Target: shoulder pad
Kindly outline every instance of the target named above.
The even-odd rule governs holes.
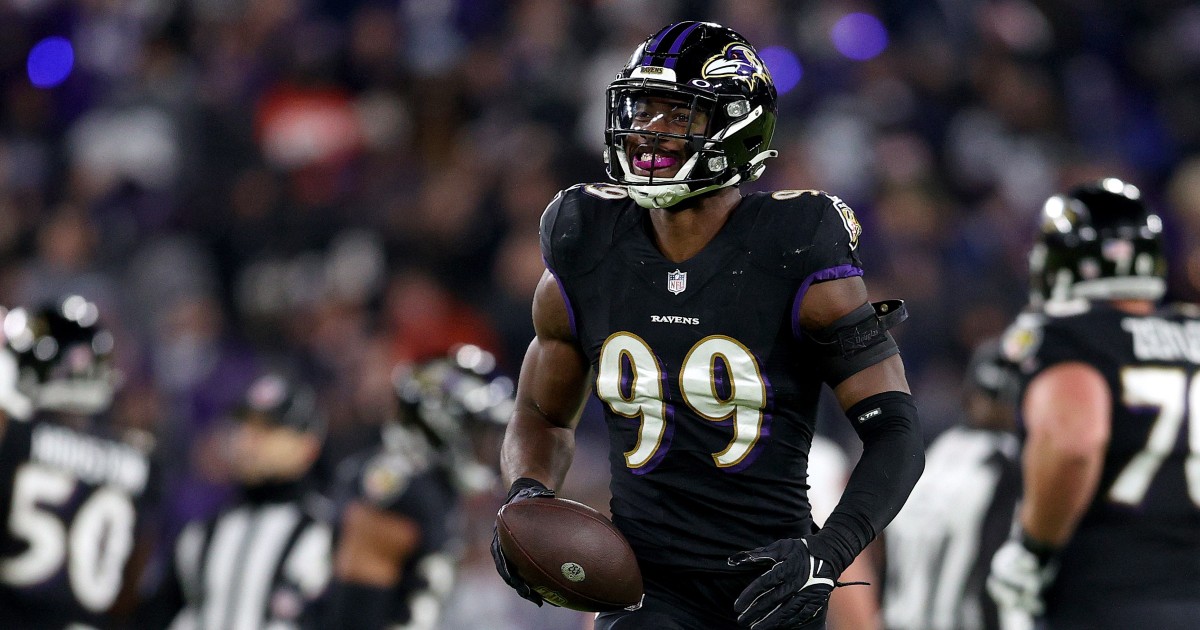
[[[600,262],[611,248],[617,234],[635,225],[640,218],[640,210],[629,199],[624,187],[611,184],[580,184],[560,192],[551,202],[541,217],[540,232],[542,256],[548,268],[559,278],[577,276],[591,270]]]
[[[1193,319],[1200,319],[1200,305],[1184,302],[1177,302],[1164,305],[1161,307],[1160,312],[1169,316],[1178,316]]]
[[[755,194],[760,200],[749,244],[755,264],[767,271],[784,277],[800,279],[820,270],[834,267],[842,263],[859,266],[855,252],[863,229],[852,211],[840,198],[818,190],[781,190],[776,192]]]
[[[1047,319],[1042,313],[1028,312],[1019,315],[1016,320],[1003,334],[1001,340],[1001,352],[1004,358],[1016,365],[1021,366],[1035,357],[1044,337],[1044,326]]]
[[[407,489],[412,478],[419,472],[410,460],[402,454],[384,451],[367,460],[363,467],[360,482],[361,496],[370,503],[378,505],[385,505],[395,500]]]

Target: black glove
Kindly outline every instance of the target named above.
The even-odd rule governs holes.
[[[747,564],[771,564],[770,568],[744,589],[735,602],[734,606],[740,625],[757,630],[767,630],[800,626],[816,618],[826,606],[831,593],[837,584],[838,570],[828,561],[812,556],[807,538],[797,539],[782,539],[762,548],[736,553],[727,560],[732,567]]]
[[[542,607],[544,599],[521,579],[517,573],[511,569],[501,549],[496,525],[494,525],[491,552],[498,572],[506,584],[513,588],[522,597]],[[516,479],[510,488],[505,505],[536,497],[555,498],[555,492],[533,478],[523,478]]]

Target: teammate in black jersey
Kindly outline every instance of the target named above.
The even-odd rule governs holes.
[[[397,420],[383,427],[382,444],[347,460],[339,469],[339,503],[343,503],[341,525],[335,553],[335,582],[331,596],[331,617],[325,627],[363,630],[390,627],[432,630],[440,625],[442,607],[454,583],[463,544],[461,500],[468,495],[495,488],[495,445],[512,409],[513,381],[495,372],[495,357],[474,345],[461,345],[445,357],[398,369],[394,378],[398,405]],[[489,433],[492,437],[490,449],[485,446]]]
[[[904,507],[883,536],[887,570],[882,599],[882,621],[887,630],[997,630],[1003,627],[994,604],[983,587],[993,555],[1007,538],[1020,489],[1019,444],[1015,431],[1015,400],[1019,383],[1015,367],[1003,358],[997,339],[979,345],[967,367],[963,397],[965,422],[942,433],[928,448],[926,471]]]
[[[561,484],[571,461],[574,427],[591,384],[604,405],[609,430],[613,520],[635,549],[647,589],[641,610],[600,614],[596,628],[824,628],[825,605],[840,573],[899,510],[923,467],[922,439],[898,350],[886,328],[904,315],[900,301],[869,304],[857,250],[861,226],[843,201],[820,191],[787,190],[742,196],[737,185],[756,179],[775,152],[769,148],[776,117],[776,90],[756,50],[736,32],[713,23],[683,22],[665,27],[639,46],[608,90],[607,164],[615,184],[582,184],[562,192],[548,205],[540,228],[546,268],[532,305],[536,333],[520,373],[516,410],[501,453],[512,501],[550,494]],[[830,384],[864,442],[864,452],[837,507],[819,531],[813,524],[806,495],[806,463],[821,383]],[[503,578],[528,600],[543,601],[511,569],[495,543],[492,551]]]
[[[138,535],[152,490],[150,454],[154,444],[144,432],[118,432],[107,419],[117,381],[110,365],[114,337],[100,325],[97,306],[77,294],[38,309],[15,308],[2,316],[0,359],[0,628],[17,629],[106,628],[114,622],[113,609],[119,598],[132,592],[136,547],[147,538]]]
[[[1166,288],[1161,219],[1146,208],[1136,187],[1111,177],[1050,198],[1043,207],[1041,235],[1030,257],[1033,295],[1041,310],[1022,315],[1005,336],[1005,352],[1023,372],[1024,494],[1016,536],[994,556],[988,589],[1004,608],[1044,615],[1050,629],[1154,628],[1160,630],[1196,628],[1200,615],[1200,398],[1200,314],[1190,307],[1159,305]]]

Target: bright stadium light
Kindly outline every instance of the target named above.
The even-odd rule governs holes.
[[[30,81],[35,86],[41,88],[49,88],[59,85],[69,76],[74,64],[74,52],[70,41],[65,38],[57,36],[52,36],[43,39],[33,46],[29,53],[27,61],[27,70]]]
[[[758,54],[773,78],[778,93],[783,94],[788,92],[797,86],[803,75],[803,69],[797,56],[792,50],[782,46],[773,46],[762,49]]]
[[[842,17],[833,25],[830,34],[833,45],[840,53],[849,58],[860,61],[871,59],[883,52],[888,43],[887,30],[877,17],[863,13],[851,13]]]

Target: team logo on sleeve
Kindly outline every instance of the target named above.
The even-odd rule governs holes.
[[[835,209],[838,213],[849,236],[849,244],[851,249],[855,249],[859,242],[859,238],[863,232],[862,227],[853,210],[843,201],[838,197],[833,195],[829,195]]]
[[[677,295],[686,290],[687,282],[687,272],[682,272],[679,268],[674,271],[667,273],[667,287],[670,292]]]
[[[745,44],[736,43],[728,46],[724,49],[723,53],[712,57],[704,64],[701,73],[704,79],[717,79],[730,78],[747,82],[751,89],[755,88],[759,81],[769,85],[773,82],[766,67],[755,51]]]

